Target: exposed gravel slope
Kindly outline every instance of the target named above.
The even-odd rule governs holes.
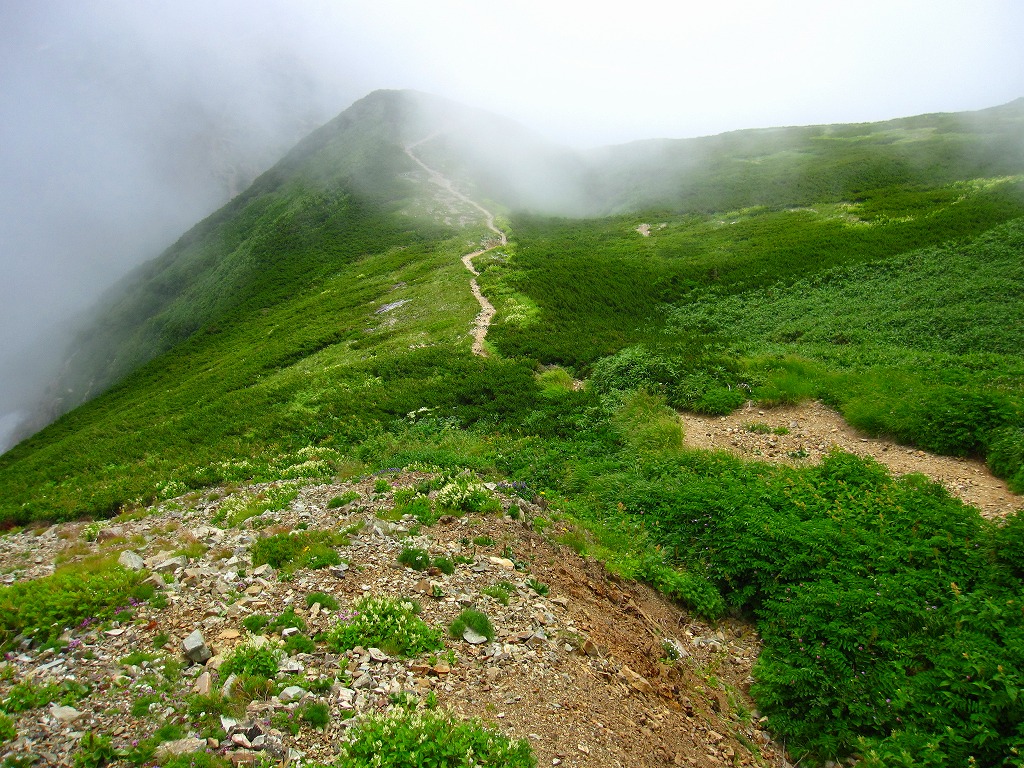
[[[746,693],[760,643],[749,625],[732,621],[709,627],[642,585],[621,580],[552,539],[565,531],[558,521],[540,536],[531,521],[543,511],[533,503],[496,491],[506,514],[448,517],[417,531],[414,519],[382,520],[393,507],[393,491],[423,481],[428,475],[405,473],[386,475],[389,489],[375,494],[375,480],[303,487],[287,509],[250,519],[237,528],[222,529],[211,523],[231,495],[210,494],[177,500],[139,517],[102,524],[95,542],[85,542],[86,524],[67,524],[0,537],[0,568],[8,582],[51,573],[55,561],[132,550],[167,575],[167,608],[143,604],[126,623],[81,627],[65,634],[70,645],[57,652],[25,649],[10,656],[0,698],[18,681],[57,682],[73,678],[90,686],[91,693],[67,711],[43,707],[15,716],[19,737],[2,748],[11,755],[37,754],[45,765],[69,765],[82,732],[109,734],[119,749],[150,736],[163,721],[179,722],[192,738],[201,736],[185,706],[186,695],[198,687],[221,688],[225,682],[216,670],[226,654],[249,635],[241,622],[254,612],[276,616],[290,606],[308,623],[310,635],[330,628],[365,595],[418,599],[427,624],[444,629],[466,605],[487,613],[497,632],[496,642],[477,645],[445,635],[446,652],[405,660],[364,649],[334,655],[320,642],[313,653],[285,657],[279,679],[331,682],[288,703],[279,695],[254,699],[240,722],[209,742],[192,741],[243,764],[255,756],[295,762],[332,759],[348,729],[362,714],[385,709],[395,694],[406,692],[422,700],[432,690],[441,706],[486,720],[512,736],[529,739],[541,766],[785,765],[781,750],[761,728]],[[250,566],[250,547],[257,537],[276,531],[342,529],[361,526],[339,550],[347,568],[297,571],[292,577]],[[304,725],[296,736],[274,726],[273,718],[294,709],[301,700],[326,702],[331,722],[322,732]],[[434,556],[465,557],[452,574],[415,572],[396,563],[406,546],[424,547]],[[182,641],[197,628],[215,655],[205,664],[188,664],[168,681],[159,674],[168,658],[184,661]],[[154,659],[131,667],[120,661],[133,651],[150,651],[161,632],[167,640]],[[340,601],[337,612],[306,605],[306,594],[323,591]],[[157,697],[148,716],[132,716],[132,705],[154,687]],[[480,592],[502,581],[512,586],[508,606]],[[361,498],[339,509],[328,509],[330,500],[354,489]],[[185,564],[167,564],[174,550],[190,545],[195,555]],[[682,657],[673,662],[665,657],[669,645]],[[235,489],[234,496],[267,488]],[[543,596],[529,584],[548,586]]]

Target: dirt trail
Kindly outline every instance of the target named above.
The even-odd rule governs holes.
[[[869,456],[885,465],[896,475],[920,473],[941,484],[954,496],[979,509],[984,517],[991,519],[1002,518],[1011,512],[1024,507],[1024,497],[1010,492],[1005,482],[995,477],[981,461],[936,455],[885,440],[867,437],[848,425],[840,415],[817,401],[798,405],[761,410],[752,405],[724,417],[709,417],[686,413],[681,415],[686,431],[686,443],[694,447],[723,450],[750,459],[795,465],[817,462],[834,447],[861,456]],[[787,434],[749,430],[748,425],[764,425],[758,428],[788,430]]]
[[[507,238],[504,232],[496,226],[494,214],[475,201],[458,191],[451,180],[436,170],[428,166],[412,152],[415,147],[433,138],[437,134],[433,134],[405,147],[405,153],[427,173],[429,181],[441,187],[448,193],[479,211],[484,216],[486,227],[498,237],[497,241],[490,240],[483,249],[464,255],[461,260],[471,274],[470,287],[481,308],[473,323],[472,335],[474,340],[472,350],[475,355],[482,356],[488,355],[484,342],[489,326],[496,313],[494,306],[483,296],[476,278],[479,274],[473,264],[473,259],[493,249],[507,244]]]

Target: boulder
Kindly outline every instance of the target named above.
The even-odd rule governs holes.
[[[125,550],[119,555],[118,563],[126,569],[137,572],[143,570],[145,566],[143,558],[136,553],[130,550]]]
[[[183,648],[185,656],[192,661],[196,663],[203,664],[214,655],[207,645],[202,633],[197,629],[192,632],[183,642]]]

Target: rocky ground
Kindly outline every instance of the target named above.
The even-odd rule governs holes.
[[[988,519],[997,519],[1024,507],[1024,496],[1013,494],[1002,479],[993,476],[983,461],[937,455],[890,441],[866,436],[849,426],[839,414],[817,401],[763,410],[751,404],[724,417],[712,417],[686,413],[682,414],[688,445],[695,448],[725,450],[747,459],[798,465],[816,462],[834,448],[862,456],[868,456],[887,466],[896,475],[920,473],[941,484],[953,495],[980,510]]]
[[[304,486],[284,510],[268,512],[226,529],[218,513],[231,499],[266,491],[268,486],[198,494],[101,524],[69,523],[0,537],[0,572],[7,583],[47,575],[58,565],[105,553],[137,568],[140,559],[165,597],[137,606],[129,620],[81,626],[67,633],[61,651],[22,648],[9,655],[0,681],[0,700],[10,696],[15,683],[82,683],[90,693],[68,705],[53,704],[13,715],[18,736],[2,748],[9,758],[37,756],[41,765],[68,766],[84,732],[109,735],[119,750],[151,737],[164,722],[178,723],[186,737],[165,745],[164,751],[209,749],[241,765],[331,761],[353,723],[401,698],[429,699],[461,716],[481,718],[511,736],[529,740],[540,766],[786,766],[783,749],[772,741],[746,693],[760,643],[749,625],[727,619],[714,627],[695,619],[643,585],[619,579],[556,540],[566,524],[537,525],[542,509],[502,488],[491,488],[504,513],[447,517],[426,528],[409,516],[393,520],[394,492],[428,480],[427,475],[397,472],[352,483]],[[407,659],[395,658],[373,647],[333,654],[320,642],[313,652],[282,657],[276,690],[259,694],[235,717],[221,719],[212,735],[186,703],[189,694],[225,689],[235,699],[248,699],[217,671],[237,644],[254,641],[242,621],[253,614],[279,615],[291,606],[313,636],[343,621],[360,598],[370,595],[418,600],[427,624],[444,630],[467,605],[486,613],[498,633],[493,643],[445,634],[445,651]],[[349,531],[349,544],[338,547],[342,566],[289,573],[251,566],[250,549],[259,536],[300,529]],[[415,571],[396,562],[405,547],[419,547],[457,562],[453,573]],[[302,722],[295,736],[281,723],[311,701],[327,704],[330,722],[320,730]],[[324,592],[339,601],[336,611],[305,600],[311,592]],[[507,605],[481,591],[503,583],[510,595]],[[333,510],[330,501],[353,491],[359,498]],[[185,657],[187,639],[194,658],[212,657],[200,664]],[[281,643],[276,632],[265,641]]]

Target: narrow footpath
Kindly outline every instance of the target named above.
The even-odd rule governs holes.
[[[406,154],[427,173],[429,181],[442,188],[449,194],[476,209],[484,216],[486,227],[496,235],[497,239],[488,241],[482,249],[464,255],[461,260],[471,274],[470,287],[481,308],[474,321],[472,333],[473,339],[472,352],[479,356],[489,356],[483,342],[496,311],[494,307],[481,292],[476,277],[480,274],[473,264],[473,259],[489,251],[507,244],[507,238],[504,232],[496,226],[494,214],[456,189],[452,181],[438,171],[425,164],[413,151],[415,147],[433,138],[434,134],[405,147]]]

